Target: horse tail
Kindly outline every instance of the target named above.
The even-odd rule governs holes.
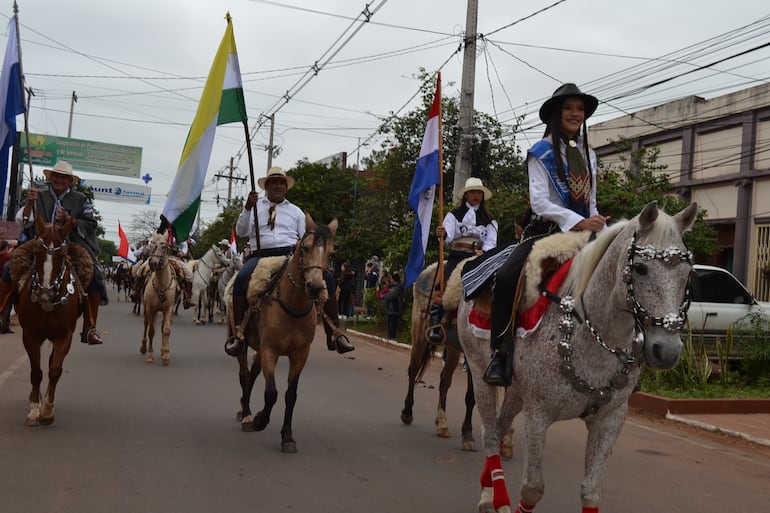
[[[427,343],[424,346],[418,365],[416,379],[417,383],[421,380],[424,374],[428,369],[433,353],[433,344]]]

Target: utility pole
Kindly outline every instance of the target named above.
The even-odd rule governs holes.
[[[459,148],[455,167],[453,191],[453,198],[464,185],[466,180],[470,176],[471,162],[471,153],[472,141],[475,136],[473,124],[475,73],[476,41],[478,6],[478,0],[467,0],[467,10],[465,31],[463,71],[461,85],[459,117]]]
[[[71,137],[72,125],[74,106],[78,99],[75,91],[72,92],[71,103],[70,115],[69,119],[68,138]]]
[[[273,147],[274,137],[274,126],[275,114],[272,114],[269,116],[270,120],[270,127],[268,149],[267,147],[268,152],[267,169],[269,170],[272,166]]]
[[[227,175],[219,174],[213,175],[217,178],[221,178],[229,180],[228,181],[227,203],[227,207],[230,207],[232,202],[232,185],[234,181],[240,181],[245,183],[246,179],[245,177],[234,176],[234,157],[230,158],[229,172]],[[219,204],[219,196],[217,196],[217,204]]]

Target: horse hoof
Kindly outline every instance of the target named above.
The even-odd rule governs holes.
[[[162,357],[162,365],[164,366],[168,366],[170,363],[170,359],[168,357],[164,357],[163,359]]]
[[[154,359],[153,357],[148,355],[145,360],[146,363],[150,364],[154,363]]]
[[[476,442],[472,439],[468,440],[463,440],[462,443],[462,449],[463,451],[472,452],[476,452],[477,450],[475,443]]]
[[[248,421],[243,421],[241,424],[241,431],[244,432],[255,432],[254,427],[252,422]]]
[[[253,424],[254,429],[257,431],[261,431],[265,429],[269,422],[269,419],[264,418],[261,413],[258,413],[252,424]]]
[[[502,445],[501,447],[500,454],[502,459],[509,460],[513,459],[513,448],[512,446]]]
[[[401,417],[401,422],[407,425],[411,425],[413,421],[413,415],[409,415],[405,414],[402,410]]]
[[[437,436],[441,438],[451,438],[451,434],[448,428],[437,428]]]
[[[284,442],[281,443],[281,449],[283,453],[290,453],[292,454],[297,453],[297,449],[296,444],[292,439],[292,441],[288,441]]]
[[[37,420],[39,421],[39,425],[44,426],[48,426],[53,424],[54,422],[54,418],[53,416],[49,417],[42,417],[42,416]]]
[[[36,427],[40,426],[39,420],[37,417],[33,418],[28,417],[25,422],[25,426],[30,427]]]

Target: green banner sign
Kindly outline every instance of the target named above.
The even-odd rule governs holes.
[[[59,160],[66,160],[78,171],[136,178],[140,178],[142,148],[108,143],[61,137],[38,134],[29,134],[32,165],[42,166],[50,168]],[[27,145],[26,136],[22,132],[20,141],[24,164],[27,162]]]

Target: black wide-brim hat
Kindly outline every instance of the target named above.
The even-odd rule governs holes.
[[[578,97],[582,99],[584,103],[585,120],[587,120],[595,111],[598,105],[598,98],[581,92],[577,86],[573,83],[566,83],[556,89],[551,97],[542,105],[539,111],[539,117],[544,123],[548,124],[555,109],[560,108],[564,100],[569,97]]]

